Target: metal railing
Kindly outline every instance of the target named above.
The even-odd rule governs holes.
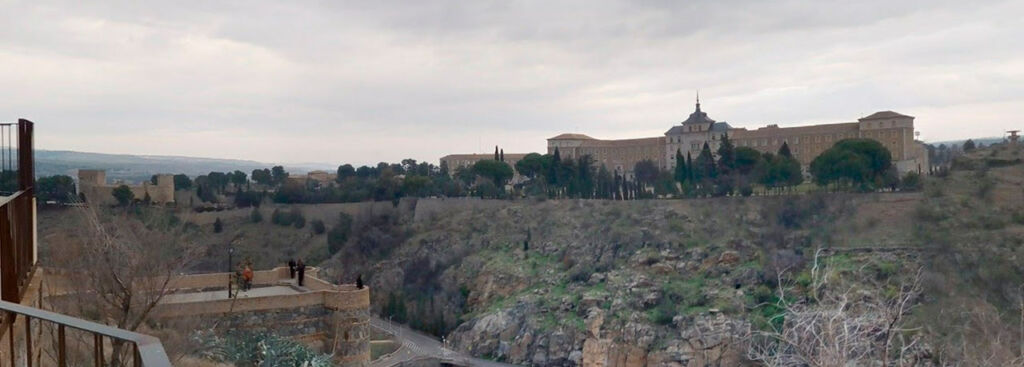
[[[5,322],[9,341],[9,354],[11,366],[16,366],[17,357],[15,321],[18,315],[24,316],[24,337],[25,355],[28,367],[32,367],[32,336],[31,323],[32,319],[54,323],[57,328],[57,365],[63,367],[68,365],[66,331],[67,327],[93,334],[93,358],[95,366],[105,366],[104,338],[130,343],[133,347],[133,365],[137,367],[158,367],[171,366],[169,359],[159,339],[154,337],[92,322],[57,313],[34,308],[4,301],[0,301],[0,310],[5,311],[8,318]]]
[[[134,367],[157,367],[172,366],[160,341],[154,337],[19,304],[27,290],[35,268],[36,258],[35,247],[33,122],[19,118],[18,124],[0,123],[0,194],[5,194],[0,199],[0,300],[0,316],[4,316],[0,328],[0,337],[7,333],[10,362],[12,367],[17,365],[19,344],[24,346],[24,359],[28,367],[33,367],[33,354],[32,321],[36,320],[42,330],[44,321],[56,327],[56,363],[62,367],[68,365],[67,328],[92,334],[94,366],[105,366],[104,340],[111,339],[111,360],[121,352],[116,346],[125,345],[132,347]],[[22,343],[15,326],[19,315],[24,317],[24,338]],[[12,145],[15,125],[17,129],[17,148]]]
[[[3,137],[9,141],[0,142],[0,150],[6,151],[0,163],[0,184],[18,190],[0,199],[0,300],[19,303],[30,279],[35,262],[34,183],[33,122],[22,119],[17,122],[17,145],[16,152],[10,148],[12,124],[0,124],[0,131],[6,131]],[[15,168],[12,154],[17,153],[17,165]]]

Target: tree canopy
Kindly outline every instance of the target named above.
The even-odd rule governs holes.
[[[891,152],[880,143],[873,139],[842,139],[811,162],[810,170],[817,184],[822,185],[837,184],[845,186],[857,185],[864,189],[868,189],[882,184],[886,173],[891,168]]]
[[[498,160],[481,160],[474,163],[472,170],[476,175],[490,179],[498,188],[502,187],[508,180],[512,178],[514,173],[512,168],[507,164]]]

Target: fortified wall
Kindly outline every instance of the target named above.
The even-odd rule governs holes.
[[[78,174],[78,192],[84,196],[86,202],[108,205],[118,204],[112,194],[113,190],[122,184],[107,184],[105,170],[99,170],[79,169]],[[136,200],[143,200],[148,195],[150,202],[160,204],[175,203],[174,194],[175,190],[173,176],[169,174],[158,174],[156,186],[147,180],[140,185],[128,185]]]
[[[288,270],[285,266],[270,270],[254,272],[253,289],[264,287],[282,287],[287,284],[293,291],[275,295],[248,296],[245,292],[235,298],[199,296],[194,298],[189,293],[202,294],[214,288],[225,295],[230,273],[187,275],[173,278],[168,286],[177,292],[166,297],[152,312],[156,319],[186,319],[206,325],[216,325],[216,330],[220,332],[231,330],[266,331],[294,339],[333,355],[335,362],[345,366],[362,366],[370,361],[370,296],[368,286],[360,289],[353,285],[335,285],[317,278],[320,269],[312,268],[307,269],[305,285],[301,288],[290,285]]]

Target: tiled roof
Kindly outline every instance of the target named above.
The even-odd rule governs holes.
[[[488,154],[453,154],[447,155],[441,158],[441,160],[450,160],[454,159],[461,160],[475,160],[494,159],[494,153],[490,153]],[[519,160],[529,153],[505,153],[504,156],[506,161],[510,160],[515,161]]]
[[[716,122],[711,125],[710,131],[720,132],[724,132],[730,130],[731,126],[725,122]],[[665,135],[679,135],[689,133],[688,131],[684,130],[685,127],[681,125],[675,125],[666,132]]]
[[[577,140],[595,140],[595,139],[586,135],[582,134],[569,133],[565,133],[548,139],[549,140],[570,140],[568,139]]]
[[[905,115],[892,111],[884,111],[876,112],[868,116],[862,118],[859,120],[866,120],[881,119],[892,118],[907,117],[914,118],[911,116]]]
[[[780,137],[786,136],[811,135],[833,133],[845,133],[858,131],[858,123],[853,122],[849,123],[839,123],[792,127],[764,127],[753,130],[749,130],[742,128],[729,130],[730,138],[734,139],[747,138]]]
[[[694,113],[693,111],[686,120],[681,123],[684,125],[694,124],[709,123],[713,123],[716,121],[709,118],[706,113],[701,111],[699,102],[698,104],[697,102]]]
[[[586,141],[581,144],[582,147],[617,147],[640,146],[649,146],[658,144],[662,142],[664,138],[660,137],[656,137],[652,138],[625,139],[615,140],[592,140]]]

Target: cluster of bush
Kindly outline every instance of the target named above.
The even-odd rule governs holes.
[[[294,207],[287,211],[283,211],[279,209],[276,209],[272,212],[271,221],[274,224],[282,226],[293,226],[300,229],[305,227],[306,223],[306,218],[298,208]]]

